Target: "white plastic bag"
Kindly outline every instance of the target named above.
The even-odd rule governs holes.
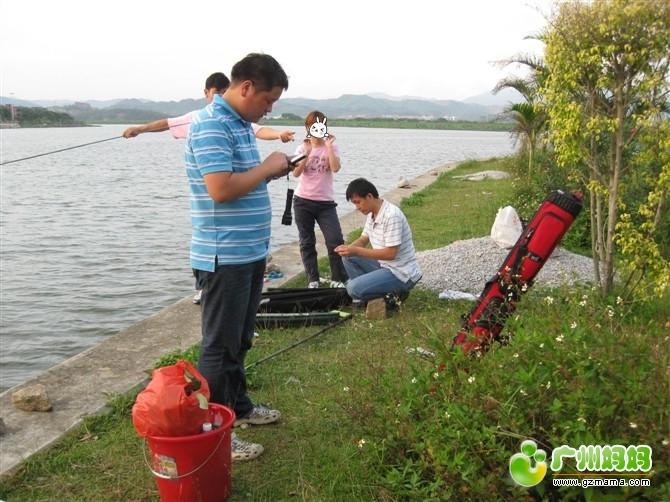
[[[507,249],[513,247],[520,236],[523,230],[521,221],[515,209],[511,206],[507,206],[499,209],[493,225],[491,229],[491,237],[499,247]]]

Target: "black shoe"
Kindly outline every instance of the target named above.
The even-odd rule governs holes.
[[[400,309],[400,305],[402,301],[398,295],[392,294],[385,294],[384,299],[388,311],[397,311]]]

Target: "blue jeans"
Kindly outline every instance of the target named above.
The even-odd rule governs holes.
[[[215,272],[197,271],[199,281],[203,286],[203,294],[201,302],[202,314],[202,340],[198,368],[209,384],[211,397],[209,401],[229,406],[239,418],[246,415],[253,409],[253,404],[247,393],[244,363],[247,351],[251,349],[257,311],[259,306],[263,285],[263,276],[266,264],[265,259],[251,263],[240,265],[217,265]]]
[[[349,277],[349,280],[346,285],[348,294],[354,299],[359,300],[369,300],[382,297],[387,294],[395,294],[404,299],[409,295],[409,291],[413,288],[416,283],[410,280],[404,282],[399,279],[388,269],[382,268],[377,260],[356,256],[343,257],[343,263]]]

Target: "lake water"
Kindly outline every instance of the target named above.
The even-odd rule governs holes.
[[[168,133],[153,133],[130,139],[119,139],[0,167],[0,388],[4,391],[192,293],[193,283],[188,259],[190,232],[188,189],[183,163],[183,141],[173,140]],[[341,152],[343,169],[335,176],[338,211],[344,215],[354,208],[343,199],[346,186],[352,179],[363,176],[374,182],[382,194],[395,186],[400,176],[410,179],[437,166],[466,159],[506,155],[513,150],[508,133],[494,132],[332,128]],[[1,160],[5,161],[120,135],[125,126],[116,125],[100,127],[0,130]],[[281,226],[287,183],[284,179],[269,184],[273,210],[272,249],[297,239],[295,226]],[[297,143],[258,141],[262,158],[274,149],[292,153]],[[303,129],[293,128],[302,136]]]

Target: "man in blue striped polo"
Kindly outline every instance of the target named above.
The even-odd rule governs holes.
[[[209,383],[212,401],[233,408],[237,417],[236,423],[266,424],[278,421],[281,413],[253,403],[247,394],[244,362],[247,351],[251,348],[256,314],[260,302],[271,227],[271,209],[266,180],[288,173],[288,158],[284,153],[274,152],[261,162],[251,125],[270,111],[288,85],[286,73],[273,57],[262,54],[251,54],[234,65],[231,74],[231,85],[222,96],[216,95],[211,104],[198,112],[194,118],[186,143],[185,160],[191,195],[192,236],[190,257],[192,266],[204,286],[202,300],[202,342],[198,368]],[[263,446],[243,441],[233,434],[232,450],[233,460],[245,460],[257,457],[263,450]]]

